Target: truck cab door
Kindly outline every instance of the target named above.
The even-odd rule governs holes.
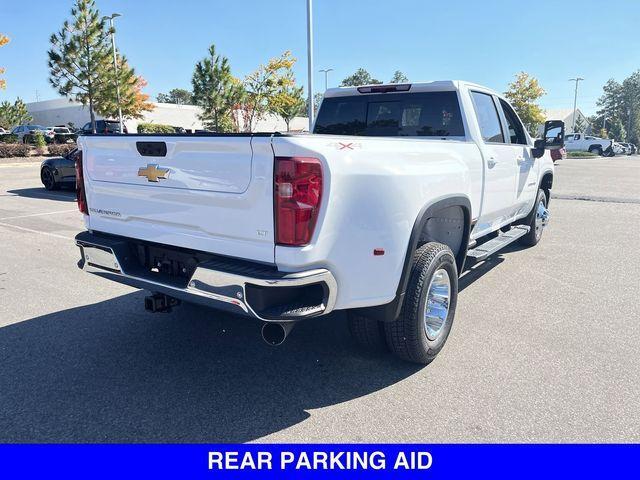
[[[524,126],[513,109],[506,101],[499,99],[503,122],[506,128],[506,135],[512,152],[515,158],[515,205],[516,209],[515,214],[516,217],[521,217],[529,213],[537,196],[539,162],[536,161],[531,152],[532,147],[525,132]]]
[[[515,199],[515,178],[518,167],[516,160],[517,154],[506,138],[496,98],[490,94],[478,91],[470,91],[478,125],[482,139],[478,144],[482,154],[484,163],[484,184],[481,211],[472,236],[477,237],[495,230],[511,221],[514,217],[516,210]]]

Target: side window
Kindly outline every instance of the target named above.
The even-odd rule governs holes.
[[[580,140],[581,136],[580,134],[575,134],[574,136],[574,140]]]
[[[523,126],[516,114],[509,104],[502,100],[500,100],[501,106],[505,115],[511,144],[527,144],[527,141]]]
[[[492,96],[484,93],[476,92],[471,92],[472,97],[478,122],[482,136],[485,142],[498,143],[504,143],[505,141],[497,109]]]
[[[86,123],[81,130],[86,131],[90,130],[90,123]]]
[[[568,141],[573,141],[573,135],[565,135],[564,139],[566,143],[567,140]]]

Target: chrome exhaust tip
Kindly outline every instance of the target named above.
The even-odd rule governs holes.
[[[291,330],[292,330],[296,322],[265,322],[261,329],[262,338],[268,345],[277,346],[283,344]]]

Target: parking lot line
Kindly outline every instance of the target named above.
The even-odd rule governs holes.
[[[0,218],[0,221],[3,221],[17,219],[32,217],[47,215],[51,215],[55,214],[64,213],[76,212],[78,210],[76,209],[67,209],[69,210],[64,210],[49,212],[31,214],[16,216]]]
[[[12,228],[28,232],[33,233],[41,234],[49,236],[66,240],[75,240],[71,237],[64,236],[60,235],[54,233],[41,231],[24,227],[2,222],[0,222],[0,226]]]

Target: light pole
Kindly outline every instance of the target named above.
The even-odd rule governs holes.
[[[320,69],[319,72],[323,72],[325,75],[325,92],[328,88],[328,73],[334,70],[332,69],[334,68],[329,68],[327,69]]]
[[[309,127],[309,132],[313,131],[312,130],[314,115],[313,90],[313,74],[314,70],[313,65],[313,39],[312,4],[312,0],[307,0],[307,42],[308,64],[308,105]]]
[[[121,105],[120,92],[119,85],[118,72],[117,59],[115,37],[114,19],[121,16],[119,13],[114,13],[110,16],[104,16],[101,20],[109,20],[112,45],[113,61],[114,67],[116,94],[117,99],[118,113],[120,129],[120,133],[124,133]]]
[[[569,81],[575,81],[575,89],[574,100],[573,119],[573,123],[572,132],[575,133],[576,118],[577,108],[577,97],[578,85],[579,81],[583,81],[584,79],[580,77],[576,77],[576,78],[569,79]]]

